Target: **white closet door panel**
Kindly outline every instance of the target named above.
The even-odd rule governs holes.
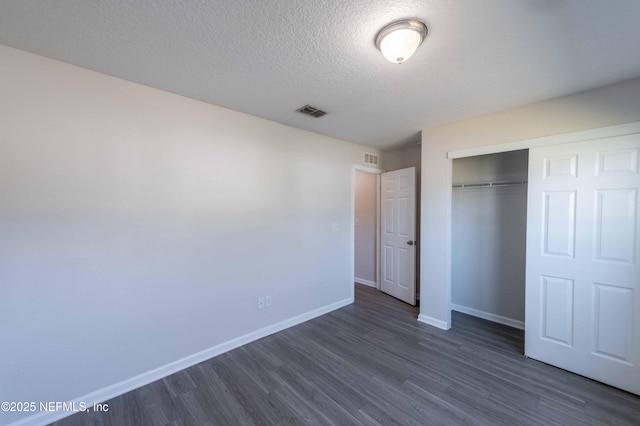
[[[638,251],[640,244],[639,192],[640,188],[640,133],[609,138],[534,149],[530,150],[527,225],[527,249],[525,351],[528,356],[640,395],[640,258]]]

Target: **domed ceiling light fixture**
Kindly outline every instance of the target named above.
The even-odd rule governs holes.
[[[423,22],[413,19],[406,19],[393,22],[380,30],[376,37],[375,43],[377,48],[381,51],[384,57],[388,60],[395,63],[401,64],[412,56],[425,39],[428,31],[426,26]]]

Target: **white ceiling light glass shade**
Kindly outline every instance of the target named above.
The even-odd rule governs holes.
[[[386,26],[380,31],[376,37],[376,45],[386,59],[392,62],[400,64],[412,56],[425,39],[428,30],[425,24],[417,20],[411,19],[408,19],[394,22]]]

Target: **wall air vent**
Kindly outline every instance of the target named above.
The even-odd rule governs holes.
[[[295,111],[317,118],[321,117],[327,114],[326,112],[307,104],[307,105],[303,106]]]
[[[367,165],[378,166],[378,155],[370,153],[365,153],[364,156],[364,164]]]

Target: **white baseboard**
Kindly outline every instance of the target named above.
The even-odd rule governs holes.
[[[490,313],[472,308],[455,304],[451,304],[451,309],[455,311],[463,313],[480,318],[512,327],[519,329],[524,330],[524,322],[510,318]]]
[[[377,288],[377,286],[375,282],[359,278],[355,277],[354,280],[354,282],[360,284],[372,287]]]
[[[418,315],[418,321],[444,330],[448,330],[450,329],[450,325],[445,321],[440,320],[423,314]]]
[[[351,297],[263,328],[167,364],[157,368],[95,391],[69,401],[77,406],[82,402],[90,406],[94,403],[103,402],[163,378],[184,369],[251,342],[307,321],[353,303],[354,299]],[[73,412],[42,412],[17,420],[7,426],[30,425],[38,426],[48,424],[74,414]]]

